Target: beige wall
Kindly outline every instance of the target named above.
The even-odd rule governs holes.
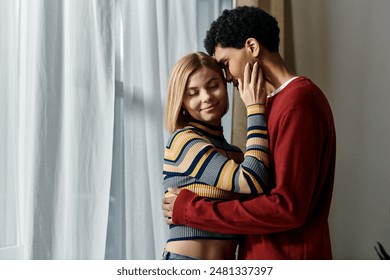
[[[286,0],[291,3],[288,21],[294,48],[288,54],[290,59],[295,63],[295,68],[298,74],[308,76],[322,88],[328,97],[334,112],[338,142],[336,175],[334,196],[330,221],[334,255],[334,259],[379,259],[374,249],[377,240],[381,242],[390,253],[390,103],[390,92],[388,84],[390,80],[390,18],[387,13],[390,9],[390,0],[374,0],[370,1],[358,0]]]
[[[379,240],[390,254],[390,94],[388,83],[390,76],[390,18],[387,13],[390,9],[390,0],[271,0],[271,3],[284,3],[284,56],[286,61],[297,74],[309,77],[322,88],[329,100],[333,109],[337,133],[337,162],[334,195],[330,219],[334,259],[378,259],[374,247]],[[232,142],[246,149],[241,136],[245,131],[245,111],[237,109],[242,107],[240,101],[236,99],[233,103],[233,132]],[[261,5],[266,9],[270,8],[270,0],[237,0],[238,4]]]

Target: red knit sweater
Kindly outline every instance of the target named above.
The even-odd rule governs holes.
[[[268,99],[267,103],[271,166],[270,173],[270,186],[274,186],[269,194],[260,196],[244,201],[235,200],[231,201],[210,201],[198,196],[187,190],[183,190],[176,199],[173,215],[174,224],[180,224],[211,231],[246,235],[245,243],[240,247],[240,259],[332,259],[328,219],[334,179],[336,144],[334,123],[330,106],[321,90],[307,78],[300,77],[294,80],[275,96]]]

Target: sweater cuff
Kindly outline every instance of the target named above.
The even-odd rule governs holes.
[[[181,190],[174,203],[173,213],[172,217],[172,221],[174,224],[181,225],[185,225],[186,223],[186,208],[189,203],[194,199],[198,196],[197,195],[189,190],[185,189]]]
[[[262,104],[253,104],[246,107],[247,111],[247,115],[249,116],[253,114],[264,114],[266,110],[266,106]]]

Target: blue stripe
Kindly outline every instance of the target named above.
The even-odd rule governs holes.
[[[164,176],[165,174],[169,176],[179,176],[177,175],[187,176],[192,173],[193,169],[194,170],[198,163],[201,157],[207,152],[210,147],[211,146],[207,146],[200,151],[194,159],[187,171],[181,173],[177,172],[171,172],[163,171]],[[202,168],[204,166],[203,164]]]
[[[256,137],[264,139],[268,139],[268,135],[266,134],[254,133],[252,134],[247,136],[247,140],[248,139]]]
[[[183,174],[184,173],[173,172],[163,171],[163,175],[170,176],[168,177],[182,176]]]
[[[254,116],[265,116],[265,114],[261,113],[253,113],[255,114],[251,114],[247,116],[248,118]]]
[[[169,149],[170,149],[173,142],[176,137],[178,137],[178,135],[183,133],[189,131],[193,132],[200,136],[203,136],[200,133],[195,130],[191,128],[186,128],[188,129],[182,129],[177,131],[173,134],[171,138],[167,144],[166,148]]]
[[[204,162],[199,171],[195,177],[196,179],[200,179],[204,171],[207,167],[208,164],[212,159],[217,152],[216,151],[212,151],[211,153]]]
[[[246,149],[246,151],[253,151],[253,150],[257,151],[261,151],[266,153],[269,154],[269,148],[259,145],[251,145],[251,147]]]
[[[189,168],[184,174],[185,175],[189,175],[195,168],[199,162],[202,157],[203,157],[210,147],[206,147],[204,148],[197,154]]]
[[[253,170],[246,168],[244,168],[247,173],[251,174],[256,180],[260,185],[264,193],[266,191],[267,187],[267,186],[261,178],[257,173],[253,172]],[[253,189],[251,188],[251,191],[255,191],[253,192],[256,193],[258,192],[254,185],[252,185],[253,187]],[[268,168],[266,167],[265,167],[262,163],[263,168],[266,169]],[[249,186],[251,187],[251,185]]]
[[[238,168],[234,171],[232,179],[232,186],[231,191],[234,192],[235,190],[235,186],[234,188],[235,184],[235,181],[236,175],[239,170],[239,168]],[[238,181],[239,183],[239,178]]]
[[[265,126],[251,126],[247,128],[248,131],[257,129],[262,130],[267,130],[267,127]]]
[[[213,185],[216,186],[218,181],[219,181],[219,178],[225,165],[226,165],[229,160],[226,160],[221,167],[218,173],[215,181]]]
[[[200,142],[206,142],[202,139],[196,138],[192,139],[191,139],[184,144],[179,154],[176,159],[171,160],[167,159],[164,157],[164,161],[172,163],[174,163],[178,162],[178,161],[181,157],[187,146],[193,142],[197,141]]]

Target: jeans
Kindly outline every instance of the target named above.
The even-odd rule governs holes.
[[[162,255],[162,260],[197,260],[199,259],[195,258],[188,256],[183,255],[169,252],[164,250],[163,254]]]

